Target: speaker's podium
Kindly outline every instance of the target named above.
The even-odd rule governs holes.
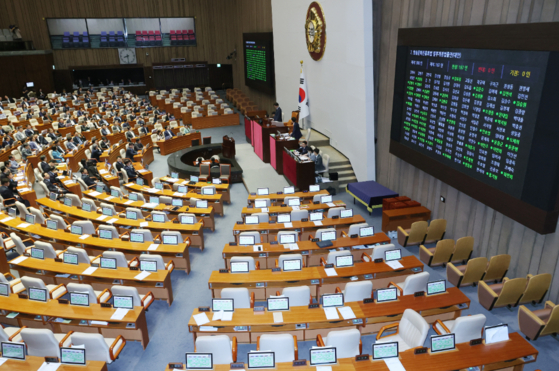
[[[290,182],[301,191],[309,191],[309,186],[315,184],[315,165],[313,161],[303,162],[288,149],[284,147],[283,158],[283,174],[288,180]]]
[[[228,158],[234,158],[236,154],[235,143],[235,141],[233,137],[228,137],[227,135],[223,136],[222,149],[222,153],[223,157]]]

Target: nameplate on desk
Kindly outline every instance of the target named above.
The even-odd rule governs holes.
[[[311,242],[319,242],[319,239],[318,238],[315,238],[311,239]]]
[[[257,194],[255,193],[251,193],[251,196],[255,196]]]
[[[232,246],[237,246],[237,243],[235,242],[230,242],[229,245]]]
[[[59,358],[55,357],[44,357],[46,363],[59,363]]]
[[[474,339],[470,340],[470,345],[472,346],[479,345],[483,343],[483,339],[481,338],[476,338],[478,339]]]
[[[98,269],[99,265],[98,263],[91,263],[91,265],[90,263],[91,267],[97,267]]]
[[[280,207],[287,207],[287,205],[285,204],[281,204]]]
[[[169,369],[183,369],[183,364],[181,363],[169,363],[168,365]]]
[[[251,209],[255,207],[252,205],[248,205],[248,207],[246,208]]]
[[[313,201],[313,204],[320,204],[320,201]]]
[[[364,304],[374,303],[374,298],[365,298],[363,301]]]
[[[277,192],[277,195],[279,195],[283,194],[283,192]]]
[[[307,364],[307,360],[305,359],[301,359],[299,360],[294,360],[292,365],[293,367],[302,366],[306,366]]]
[[[23,256],[28,257],[32,256],[28,253],[24,253]]]
[[[67,299],[58,299],[58,303],[61,304],[69,304],[69,300]]]
[[[378,259],[374,259],[374,263],[383,263],[383,259],[381,258],[376,258]]]
[[[253,309],[254,312],[265,312],[265,307],[263,306],[255,306]]]
[[[133,271],[135,271],[139,270],[139,267],[135,266],[130,266],[129,269]]]
[[[332,219],[339,219],[339,216],[333,216]]]
[[[275,268],[272,268],[272,272],[281,272],[281,268],[279,267]]]
[[[418,348],[414,349],[414,355],[423,354],[429,353],[428,352],[428,348],[424,347],[420,347],[422,348]]]
[[[54,261],[57,262],[63,262],[63,259],[61,258],[55,258]]]
[[[365,274],[364,277],[364,279],[373,279],[373,275],[371,274]]]
[[[365,355],[359,355],[355,356],[355,361],[365,361],[369,360],[369,355],[367,354],[363,354]]]
[[[312,309],[319,308],[319,304],[317,303],[312,303],[314,304],[309,304],[308,307],[308,309]]]
[[[230,365],[230,369],[243,369],[245,368],[245,364],[243,363],[231,363]]]
[[[271,244],[269,245],[278,245],[278,241],[273,241],[269,243]]]
[[[349,237],[352,238],[358,238],[358,234],[353,234]]]
[[[419,291],[414,293],[414,297],[421,297],[425,295],[425,292],[423,291]]]
[[[332,264],[325,264],[324,268],[333,268],[334,266],[334,264],[330,263]]]
[[[236,224],[238,225],[242,225],[245,223],[242,221],[237,221]]]
[[[210,307],[198,307],[199,312],[208,312],[210,311]]]
[[[25,294],[20,294],[22,293],[18,294],[18,298],[21,299],[26,299],[29,297]]]
[[[112,307],[111,303],[100,303],[101,307],[104,308],[112,308]]]
[[[219,269],[219,273],[228,273],[228,269]]]

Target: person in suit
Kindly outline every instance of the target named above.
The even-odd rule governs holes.
[[[47,172],[50,170],[50,166],[48,164],[46,160],[46,156],[45,155],[41,155],[40,157],[40,161],[39,166],[41,171],[43,172]]]
[[[138,153],[134,148],[134,144],[130,142],[126,151],[126,158],[127,158],[133,161],[134,160],[134,156],[138,154]]]
[[[67,143],[66,147],[71,151],[77,149],[77,145],[72,142],[72,140],[68,139],[66,143]]]
[[[112,128],[113,133],[118,133],[122,130],[121,129],[116,122],[115,122],[112,127],[111,130]]]
[[[28,159],[26,158],[33,155],[33,154],[28,143],[24,143],[22,147],[21,152],[22,160],[25,161]]]
[[[29,141],[30,149],[33,151],[40,151],[41,149],[41,147],[39,143],[38,142],[37,135],[33,135],[32,139]]]
[[[52,128],[49,128],[47,135],[47,136],[53,140],[53,141],[57,139],[57,137]]]
[[[49,143],[43,135],[44,134],[41,134],[37,136],[37,141],[41,146],[45,146],[49,144]]]
[[[110,148],[110,144],[106,137],[104,135],[99,142],[98,144],[101,150],[106,150]]]
[[[44,173],[43,176],[44,180],[43,181],[49,191],[49,192],[53,192],[58,194],[61,195],[68,193],[69,192],[65,189],[59,187],[53,182],[49,173]]]
[[[300,130],[300,127],[295,117],[293,117],[292,120],[293,125],[293,129],[291,135],[291,136],[295,138],[295,140],[299,141],[299,140],[302,136],[302,134]]]
[[[34,130],[33,130],[31,125],[29,124],[28,124],[24,132],[24,133],[26,136],[27,137],[32,137],[34,134]]]
[[[164,133],[164,139],[167,140],[172,138],[173,136],[174,138],[174,133],[171,131],[169,126],[166,126]]]
[[[97,144],[93,144],[95,145],[92,145],[91,158],[93,158],[100,162],[100,156],[101,156],[103,152],[102,152]]]
[[[2,147],[4,148],[11,147],[13,145],[14,141],[10,136],[6,135],[5,135],[3,139]]]
[[[134,168],[131,160],[127,159],[125,163],[124,169],[126,172],[129,179],[129,181],[133,182],[137,179],[138,175],[136,172],[136,170]]]
[[[274,103],[275,112],[274,114],[273,121],[280,122],[282,122],[282,111],[280,107],[279,108],[279,103],[275,102],[277,103]]]
[[[72,142],[77,146],[83,144],[84,142],[79,136],[77,132],[76,132],[73,138],[72,137]]]
[[[30,205],[29,201],[26,200],[15,194],[10,188],[10,179],[6,177],[2,176],[0,179],[0,194],[4,200],[4,206],[9,206],[14,205],[16,201],[22,202],[27,207],[31,206]]]
[[[134,132],[132,131],[130,127],[128,127],[126,133],[125,131],[125,135],[126,139],[130,140],[134,138],[135,136]]]
[[[102,124],[101,133],[103,135],[109,135],[111,133],[107,127],[107,125],[106,124]]]
[[[16,161],[14,156],[13,155],[9,155],[8,159],[9,165],[7,165],[11,172],[16,174],[19,167],[19,165],[17,161]]]
[[[304,155],[308,153],[307,141],[303,141],[302,140],[301,145],[297,151],[298,151],[300,155]]]
[[[139,120],[142,122],[140,123],[141,127],[139,129],[139,134],[142,135],[147,135],[149,132],[147,128],[146,128],[144,123],[143,120]]]
[[[18,182],[13,179],[15,175],[8,171],[4,174],[3,172],[2,176],[6,176],[9,180],[9,188],[14,194],[19,196],[19,193],[17,189]]]
[[[45,173],[48,173],[50,177],[51,182],[58,185],[60,187],[62,187],[62,183],[60,179],[57,178],[57,173],[55,173],[56,167],[56,163],[54,160],[50,160],[48,166],[49,164],[49,170]]]
[[[17,140],[22,141],[26,138],[26,136],[24,132],[22,127],[21,126],[17,129],[19,130],[14,134],[14,138]]]
[[[15,98],[11,98],[6,95],[5,94],[5,98],[8,103],[16,103],[16,102]]]
[[[325,171],[325,167],[323,164],[322,155],[321,157],[320,152],[318,148],[315,148],[314,151],[315,156],[316,156],[314,161],[315,163],[315,172]]]
[[[120,155],[119,157],[118,155],[117,160],[115,166],[117,171],[118,171],[120,177],[122,176],[121,171],[124,167],[125,165]]]
[[[134,149],[139,152],[140,152],[144,149],[144,145],[141,143],[140,138],[136,138],[136,143],[135,141]]]

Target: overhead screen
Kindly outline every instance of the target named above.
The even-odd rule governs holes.
[[[245,85],[269,94],[275,94],[275,80],[274,63],[273,40],[273,34],[271,33],[244,33],[243,36],[245,72]]]
[[[529,50],[529,42],[522,46],[523,50],[508,50],[499,47],[498,36],[494,48],[489,48],[485,41],[481,47],[476,47],[475,36],[466,43],[468,47],[443,47],[444,41],[436,40],[434,48],[426,32],[423,46],[399,45],[397,55],[390,152],[540,233],[550,233],[557,221],[557,210],[559,147],[552,138],[559,137],[558,72],[559,53],[552,51]],[[410,44],[416,44],[419,35],[414,35]],[[453,46],[462,46],[454,37]],[[496,34],[487,30],[486,34]]]

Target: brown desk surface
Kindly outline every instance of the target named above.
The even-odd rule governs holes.
[[[271,214],[276,213],[289,213],[294,209],[289,206],[284,207],[278,206],[272,206],[264,209],[265,211],[261,208],[252,208],[244,207],[242,210],[242,215],[264,212]],[[326,204],[315,204],[312,203],[308,204],[300,204],[300,210],[308,210],[309,212],[317,210],[327,210],[331,207]],[[336,200],[338,201],[334,201],[335,207],[346,207],[346,203],[340,200]]]
[[[413,207],[397,209],[385,210],[383,210],[383,214],[385,214],[389,217],[393,218],[394,217],[411,215],[412,214],[418,214],[430,212],[430,210],[423,206],[418,206],[420,207]]]
[[[305,199],[312,199],[316,195],[320,194],[321,195],[329,195],[328,191],[324,190],[321,190],[317,192],[296,192],[292,194],[287,194],[283,193],[278,195],[277,193],[271,193],[268,195],[260,195],[250,194],[248,198],[248,202],[254,201],[256,199],[266,198],[275,199],[282,199],[286,197],[297,197]]]
[[[163,182],[174,184],[176,183],[190,187],[197,188],[201,188],[205,186],[215,186],[217,191],[222,191],[229,190],[229,185],[228,183],[216,184],[209,184],[206,182],[198,182],[192,185],[188,184],[190,180],[180,179],[175,179],[171,178],[164,176],[166,177],[162,177],[159,179]]]
[[[21,371],[38,371],[45,361],[44,357],[26,356],[26,360],[15,360],[9,359],[0,366],[0,370]],[[87,361],[86,366],[61,364],[57,369],[59,371],[107,371],[107,366],[105,362],[97,361]]]
[[[157,192],[149,192],[148,190],[153,188],[146,186],[141,186],[135,183],[128,183],[124,186],[133,191],[137,192],[141,192],[149,195],[160,196],[177,197],[175,198],[189,199],[192,197],[202,200],[206,200],[216,202],[220,202],[222,198],[221,194],[208,195],[204,195],[191,191],[185,194],[170,190],[169,189],[157,190]]]
[[[304,222],[300,221],[292,222],[292,227],[287,228],[283,225],[286,223],[273,223],[245,224],[234,224],[233,233],[236,234],[246,231],[263,231],[267,230],[277,232],[275,231],[310,228],[327,228],[355,224],[367,222],[361,215],[356,215],[350,218],[337,218],[339,219],[326,218],[322,220],[322,225],[318,226],[313,222]]]

